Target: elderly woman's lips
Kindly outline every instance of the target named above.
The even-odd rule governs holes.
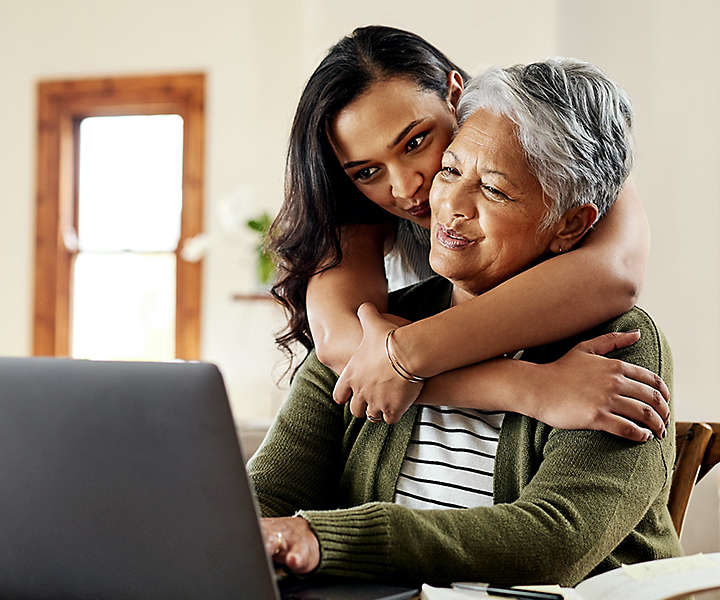
[[[474,243],[474,240],[469,239],[454,230],[441,225],[437,229],[436,238],[441,245],[447,248],[455,250],[462,249]]]
[[[410,214],[410,215],[417,218],[421,217],[425,217],[430,215],[430,208],[429,201],[425,201],[406,211]]]

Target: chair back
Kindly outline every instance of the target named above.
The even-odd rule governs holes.
[[[671,517],[678,536],[680,536],[684,519],[693,488],[720,460],[720,423],[686,422],[677,422],[676,427],[676,456],[668,505]]]

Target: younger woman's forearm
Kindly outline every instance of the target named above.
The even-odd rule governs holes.
[[[312,277],[308,284],[306,299],[308,320],[318,359],[337,373],[342,371],[362,339],[362,328],[356,314],[358,307],[365,302],[371,302],[384,312],[387,307],[387,286],[384,273],[383,250],[389,231],[387,225],[354,225],[344,227],[342,231],[343,256],[340,264]]]
[[[426,382],[416,403],[426,405],[450,405],[454,407],[517,412],[532,417],[537,416],[537,402],[531,382],[541,366],[520,360],[502,359],[496,359],[450,371],[433,377]]]
[[[506,353],[563,339],[588,329],[630,309],[635,301],[636,287],[623,276],[619,264],[614,270],[604,261],[598,261],[593,253],[581,248],[568,254],[548,260],[477,297],[438,314],[398,329],[394,337],[402,363],[412,374],[431,376],[465,365],[489,359]]]
[[[543,262],[509,279],[495,288],[454,308],[399,329],[395,337],[399,355],[407,369],[418,375],[428,376],[498,356],[504,353],[555,341],[579,333],[627,311],[635,304],[643,281],[649,248],[649,229],[644,208],[632,185],[629,181],[610,211],[587,237],[581,247]]]

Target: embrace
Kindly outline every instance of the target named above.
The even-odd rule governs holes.
[[[422,407],[415,402],[383,422],[368,402],[361,415],[332,398],[338,376],[312,353],[297,372],[289,396],[264,442],[247,467],[262,511],[268,553],[295,572],[441,584],[462,580],[573,585],[592,575],[628,563],[679,555],[680,547],[666,506],[674,457],[673,416],[664,414],[660,432],[637,442],[597,430],[561,429],[486,401],[484,411],[465,398],[482,392],[470,376],[446,382]],[[631,107],[623,91],[592,65],[563,58],[489,71],[471,80],[456,103],[458,130],[444,153],[429,196],[430,263],[437,276],[390,294],[388,312],[401,318],[397,323],[414,322],[464,304],[513,277],[575,247],[606,214],[621,191],[632,164]],[[667,343],[650,316],[638,307],[581,334],[539,346],[518,348],[519,352],[490,361],[497,377],[522,380],[555,361],[572,366],[591,392],[595,380],[585,368],[587,339],[594,337],[601,354],[614,349],[609,365],[635,386],[656,390],[672,379],[672,361]],[[353,114],[339,114],[332,143],[342,165],[351,162],[344,136],[353,136]],[[394,352],[391,330],[385,337],[389,358],[402,367],[403,357]]]

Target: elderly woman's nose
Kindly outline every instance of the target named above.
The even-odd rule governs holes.
[[[466,188],[464,190],[462,185],[444,185],[436,196],[438,206],[445,214],[455,218],[462,218],[469,219],[474,217],[476,213],[476,208],[471,196]]]
[[[391,174],[391,192],[394,198],[399,199],[412,199],[420,189],[423,183],[423,177],[421,173],[413,170],[399,170]]]

